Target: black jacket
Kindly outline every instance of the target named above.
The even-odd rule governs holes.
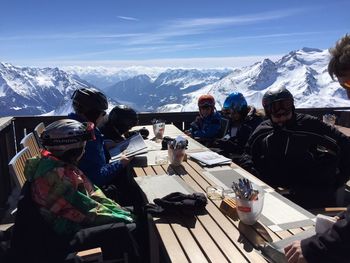
[[[226,136],[222,139],[216,141],[214,146],[219,148],[224,151],[222,154],[229,158],[232,158],[235,162],[237,157],[243,154],[245,146],[250,136],[254,131],[259,124],[263,121],[263,117],[255,108],[251,107],[251,110],[246,117],[240,126],[237,127],[237,132],[235,136],[231,136],[231,132],[231,130],[234,126],[231,121]],[[229,136],[230,136],[228,139],[224,139]]]
[[[294,114],[292,119],[287,123],[286,127],[282,128],[272,123],[271,120],[266,120],[259,125],[249,139],[244,153],[239,163],[242,167],[255,175],[274,188],[279,187],[290,189],[292,194],[289,197],[295,202],[307,208],[334,205],[335,189],[346,182],[350,174],[350,164],[349,160],[350,152],[350,142],[349,138],[334,128],[309,115],[301,114]]]
[[[341,263],[350,262],[350,212],[348,206],[348,210],[343,214],[343,218],[337,221],[330,230],[325,233],[320,235],[316,235],[301,241],[302,252],[304,256],[309,263]]]

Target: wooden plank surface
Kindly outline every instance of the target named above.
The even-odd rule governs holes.
[[[212,262],[225,262],[225,260],[233,261],[231,260],[236,258],[237,262],[266,262],[266,260],[262,258],[260,254],[255,251],[249,241],[242,236],[237,228],[235,228],[227,217],[223,215],[219,209],[219,208],[209,202],[207,206],[208,214],[204,215],[198,215],[197,220],[194,226],[189,228],[190,232],[196,237],[196,242],[200,245],[197,247],[206,252],[206,257]],[[175,169],[168,165],[162,165],[163,171],[158,170],[159,174],[164,174],[165,170],[172,174],[177,173],[186,175],[181,176],[195,191],[204,193],[204,190],[188,175],[186,170],[180,169]],[[177,236],[181,233],[182,236],[181,227],[177,225],[173,228]],[[186,254],[190,253],[197,257],[198,250],[190,252],[186,250]],[[252,251],[248,254],[243,252],[245,247]],[[257,233],[252,230],[250,231],[257,236]]]
[[[155,224],[161,239],[164,245],[171,262],[268,262],[256,249],[267,242],[274,242],[285,238],[290,237],[303,231],[308,228],[300,228],[283,231],[274,232],[259,222],[252,226],[245,225],[236,218],[232,218],[224,215],[220,209],[221,200],[208,200],[205,214],[198,215],[194,218],[181,217],[173,217],[170,219],[159,219],[155,220]],[[196,192],[206,193],[206,187],[215,184],[202,173],[206,170],[197,163],[191,160],[187,160],[177,167],[168,164],[145,167],[134,167],[135,176],[140,176],[161,175],[166,174],[179,176],[182,180]],[[171,125],[166,127],[166,135],[172,137],[182,134],[180,130]],[[233,163],[229,166],[233,169],[242,169]],[[199,151],[208,149],[200,145]]]

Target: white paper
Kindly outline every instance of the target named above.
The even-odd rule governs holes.
[[[137,134],[117,144],[117,146],[110,149],[109,152],[111,156],[112,159],[119,159],[122,153],[128,157],[147,152],[147,146],[144,141],[141,135]]]
[[[217,153],[210,151],[203,151],[205,152],[189,153],[188,154],[189,156],[207,165],[222,164],[226,163],[230,163],[232,160],[221,155]]]
[[[187,186],[185,182],[180,182],[181,179],[176,176],[164,175],[155,175],[153,176],[144,176],[136,177],[135,179],[147,197],[148,201],[152,203],[155,198],[161,198],[171,193],[175,192],[179,192],[185,194],[190,194],[194,192]]]
[[[309,218],[308,216],[307,216],[290,206],[286,203],[274,196],[268,193],[265,193],[264,200],[264,204],[262,212],[262,216],[263,215],[272,222],[277,225],[301,221],[310,219]]]

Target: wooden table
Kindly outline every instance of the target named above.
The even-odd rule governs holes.
[[[335,127],[340,131],[346,135],[346,136],[350,137],[350,128],[337,125]]]
[[[303,231],[307,228],[300,228],[283,231],[274,232],[260,223],[250,226],[241,223],[238,219],[234,219],[224,215],[220,208],[221,200],[209,200],[205,210],[208,212],[202,215],[198,215],[191,219],[183,216],[159,218],[154,218],[155,227],[160,241],[169,262],[261,262],[268,262],[260,253],[256,248],[265,243],[277,241],[294,235]],[[206,170],[195,162],[191,160],[187,160],[180,166],[174,167],[167,164],[132,168],[136,176],[167,175],[176,175],[196,192],[205,193],[206,187],[214,184],[202,173]],[[167,126],[166,128],[172,136],[180,135],[181,131]],[[152,263],[160,259],[153,255]],[[240,168],[232,163],[231,168]],[[207,149],[202,146],[203,150]]]

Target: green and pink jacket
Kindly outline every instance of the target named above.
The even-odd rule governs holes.
[[[76,166],[64,162],[51,155],[48,151],[43,151],[42,156],[29,159],[26,164],[24,172],[27,180],[31,182],[32,197],[34,201],[38,206],[41,214],[44,218],[53,228],[56,233],[60,235],[72,235],[83,228],[117,222],[123,222],[128,223],[133,222],[133,216],[130,212],[125,210],[113,200],[107,198],[99,188],[91,183],[83,173]]]

